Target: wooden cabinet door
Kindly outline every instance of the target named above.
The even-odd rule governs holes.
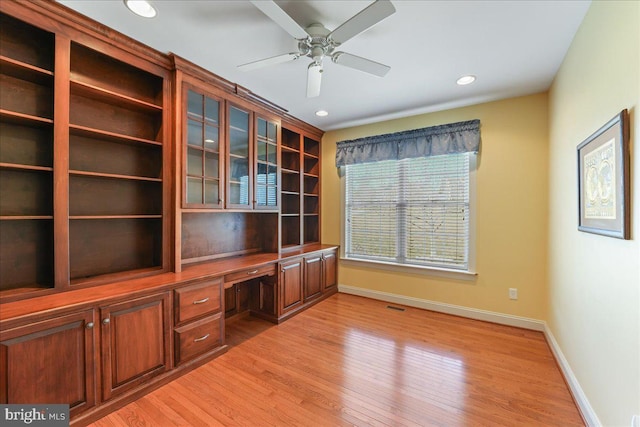
[[[337,284],[337,255],[336,251],[324,252],[322,256],[323,272],[323,291],[333,289]]]
[[[111,305],[100,309],[102,334],[102,383],[103,400],[108,399],[165,371],[170,367],[170,305],[169,291],[160,294]]]
[[[0,377],[0,403],[5,404],[23,403],[38,404],[69,404],[72,417],[94,406],[96,402],[95,391],[95,360],[94,309],[51,319],[0,332],[0,369],[3,373]]]
[[[304,258],[304,300],[306,301],[318,296],[322,293],[323,288],[322,277],[322,268],[323,262],[320,254]]]
[[[221,126],[223,110],[223,101],[215,96],[206,93],[198,88],[184,84],[183,95],[184,112],[183,119],[183,156],[184,160],[183,169],[183,207],[223,208],[224,204],[225,189],[224,176],[225,146]]]
[[[250,301],[253,282],[249,281],[245,282],[241,282],[235,283],[232,287],[225,289],[225,318],[238,314],[250,309]]]
[[[254,197],[253,192],[253,153],[252,134],[253,128],[251,124],[253,113],[249,110],[228,103],[227,116],[227,163],[226,167],[227,175],[226,207],[230,209],[252,209]]]
[[[277,195],[278,185],[278,161],[279,120],[275,118],[267,118],[256,115],[255,122],[255,150],[255,171],[254,176],[255,180],[254,191],[254,209],[262,209],[273,210],[278,208],[278,199]]]
[[[302,288],[303,268],[302,259],[294,259],[280,264],[279,287],[279,303],[280,315],[281,315],[297,307],[302,304],[303,294]]]
[[[255,294],[257,301],[253,305],[257,311],[258,311],[269,316],[277,316],[278,307],[277,309],[277,279],[276,274],[272,276],[265,276],[259,279],[259,292]]]

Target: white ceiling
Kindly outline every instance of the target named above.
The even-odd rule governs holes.
[[[397,12],[341,46],[341,50],[391,66],[391,72],[381,78],[325,61],[321,93],[317,98],[306,98],[306,74],[309,57],[249,72],[240,72],[236,67],[241,64],[297,50],[295,40],[248,1],[158,0],[152,1],[158,12],[157,18],[145,19],[132,14],[120,0],[58,0],[63,4],[162,52],[172,52],[240,85],[286,109],[293,115],[324,130],[328,130],[539,92],[548,89],[589,6],[590,1],[578,0],[419,1],[392,0]],[[318,22],[332,30],[367,6],[372,1],[315,1],[300,0],[276,2],[303,27]],[[470,86],[456,86],[457,78],[466,74],[475,74],[478,80]],[[330,115],[323,118],[315,116],[315,110],[326,109]]]

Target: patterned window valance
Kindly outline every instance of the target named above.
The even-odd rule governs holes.
[[[350,140],[337,143],[336,162],[337,167],[353,164],[391,160],[399,160],[409,158],[424,157],[469,152],[478,152],[480,143],[480,119],[405,131]]]

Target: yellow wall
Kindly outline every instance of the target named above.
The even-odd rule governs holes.
[[[546,93],[522,97],[329,132],[323,137],[322,160],[322,242],[340,244],[340,180],[335,164],[335,142],[343,140],[474,119],[481,119],[481,150],[477,172],[477,203],[476,264],[477,278],[472,281],[447,279],[415,274],[405,274],[369,268],[339,265],[339,284],[346,285],[444,303],[536,319],[542,319],[546,311],[547,220],[548,138],[547,105],[548,101]],[[511,287],[518,288],[519,297],[517,301],[509,300],[507,289]]]
[[[640,131],[638,109],[640,102],[640,1],[594,1],[574,39],[549,93],[512,99],[328,132],[323,139],[322,240],[326,243],[340,243],[340,180],[334,162],[336,141],[479,118],[481,122],[482,145],[477,177],[477,279],[470,282],[339,265],[339,283],[364,289],[531,318],[545,320],[585,397],[589,416],[607,426],[630,426],[632,415],[640,413],[640,213],[640,151],[635,140]],[[627,241],[580,232],[577,228],[577,199],[576,146],[625,107],[631,112],[631,204],[632,240]],[[509,301],[507,290],[510,286],[519,288],[519,301]]]
[[[640,414],[640,245],[640,149],[636,137],[640,132],[638,108],[640,104],[640,1],[594,1],[587,14],[557,75],[549,95],[550,126],[549,247],[549,312],[546,316],[549,326],[600,421],[606,426],[630,426],[632,414]],[[577,231],[577,203],[576,146],[625,107],[631,111],[632,179],[632,240],[626,241]]]

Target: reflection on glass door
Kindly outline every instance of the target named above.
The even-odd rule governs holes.
[[[256,165],[257,166],[255,187],[256,195],[256,208],[277,208],[277,187],[278,183],[277,168],[278,161],[277,156],[277,131],[278,127],[277,123],[258,117],[256,120],[256,148],[257,152]]]
[[[220,161],[221,152],[219,141],[220,105],[219,101],[201,94],[189,89],[187,93],[187,123],[186,138],[187,142],[186,157],[186,180],[185,203],[189,205],[200,205],[212,207],[220,207],[224,202]]]
[[[233,205],[233,207],[251,207],[250,168],[250,113],[230,105],[229,112],[229,186],[228,205]]]

